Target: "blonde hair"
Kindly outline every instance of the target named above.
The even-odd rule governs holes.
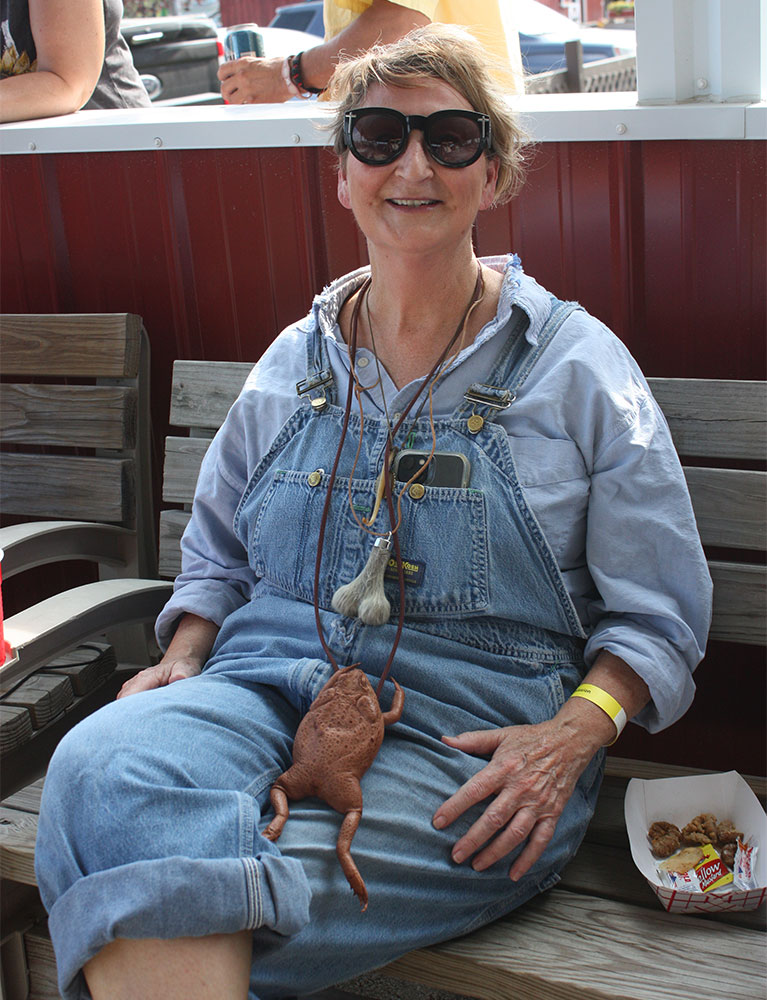
[[[414,30],[394,43],[375,46],[362,54],[339,63],[329,84],[327,96],[338,104],[329,127],[332,133],[334,150],[341,158],[346,152],[343,131],[344,113],[364,105],[369,89],[375,85],[403,87],[417,87],[420,81],[431,78],[445,82],[465,98],[474,110],[487,114],[491,120],[492,147],[487,154],[499,161],[498,179],[493,204],[497,205],[509,200],[517,193],[524,180],[525,147],[529,140],[508,103],[508,94],[496,80],[506,69],[495,61],[473,36],[459,27],[442,24],[431,24]]]

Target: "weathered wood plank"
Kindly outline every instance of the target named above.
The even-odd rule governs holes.
[[[13,443],[105,449],[125,449],[136,447],[137,393],[134,388],[119,386],[82,386],[5,384],[0,395],[0,439],[5,443]]]
[[[709,561],[709,567],[714,585],[713,600],[713,613],[710,638],[759,645],[767,645],[767,618],[764,613],[767,602],[767,569],[763,566],[714,561]]]
[[[703,543],[707,545],[735,548],[764,550],[767,546],[767,474],[762,472],[688,467],[684,470],[690,492],[697,524]]]
[[[185,511],[170,510],[161,512],[160,521],[159,563],[159,575],[166,579],[174,579],[181,570],[181,563],[180,540],[191,515]]]
[[[692,996],[699,1000],[755,1000],[763,995],[765,967],[764,936],[758,932],[650,909],[555,889],[530,902],[510,916],[466,937],[408,954],[385,968],[393,975],[486,1000],[676,1000]]]
[[[30,993],[29,1000],[58,1000],[60,994],[58,990],[56,961],[51,940],[46,925],[42,923],[26,931],[24,939],[25,948],[29,970],[29,983]]]
[[[253,367],[251,363],[225,362],[202,362],[179,360],[174,363],[170,420],[171,425],[182,427],[196,427],[219,428]]]
[[[34,851],[37,828],[37,815],[7,808],[3,806],[0,810],[0,877],[30,885],[36,885],[34,869]]]
[[[10,453],[0,456],[0,503],[6,513],[45,518],[50,517],[102,521],[130,525],[134,517],[135,505],[135,464],[133,460],[72,456]]]
[[[609,754],[606,759],[605,782],[609,779],[629,779],[633,777],[644,779],[654,779],[711,773],[704,770],[685,766],[661,763],[632,758],[626,758]],[[757,796],[764,803],[767,799],[767,777],[750,775],[742,775]]]
[[[135,377],[138,373],[142,319],[134,314],[95,314],[0,314],[0,333],[3,373],[10,376],[27,375],[106,377]]]
[[[758,381],[649,378],[648,382],[669,424],[676,448],[680,455],[763,460],[767,449],[767,383]]]
[[[192,437],[169,437],[166,441],[163,482],[163,498],[166,502],[179,503],[191,503],[194,497],[200,467],[211,440]]]
[[[39,813],[40,804],[44,782],[44,777],[39,779],[0,802],[0,807],[11,809],[15,809],[23,812],[35,814]]]

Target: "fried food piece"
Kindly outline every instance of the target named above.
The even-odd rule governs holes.
[[[650,827],[648,833],[652,851],[657,857],[667,858],[680,848],[680,830],[676,825],[663,821],[656,821]]]
[[[717,819],[714,814],[706,813],[697,816],[681,830],[681,836],[682,844],[705,844],[710,843],[714,845],[718,844],[717,833]]]
[[[674,873],[683,874],[690,870],[703,860],[704,856],[703,850],[699,847],[686,847],[676,855],[660,863],[658,867]]]
[[[717,837],[719,845],[723,847],[729,844],[735,844],[738,838],[743,839],[743,833],[735,829],[731,820],[726,820],[717,824]]]
[[[731,870],[734,866],[735,855],[737,848],[737,842],[727,842],[721,847],[720,854],[721,859]]]

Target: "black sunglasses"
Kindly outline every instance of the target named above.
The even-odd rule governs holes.
[[[427,152],[440,165],[453,168],[465,167],[475,162],[485,149],[491,149],[491,125],[489,116],[475,111],[455,110],[441,110],[426,117],[414,115],[407,116],[391,108],[361,108],[346,112],[344,116],[344,143],[357,160],[368,165],[384,165],[393,161],[405,151],[410,133],[415,130],[422,131]]]

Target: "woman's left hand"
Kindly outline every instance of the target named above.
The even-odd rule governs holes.
[[[453,848],[452,859],[458,864],[478,851],[471,866],[481,872],[507,855],[527,838],[527,844],[512,865],[509,875],[514,882],[522,877],[542,854],[553,835],[558,820],[577,783],[599,744],[589,737],[556,719],[535,725],[524,725],[464,733],[454,737],[442,737],[447,745],[476,756],[491,756],[491,760],[440,807],[432,819],[437,829],[450,825],[469,808],[492,797],[482,814]]]

